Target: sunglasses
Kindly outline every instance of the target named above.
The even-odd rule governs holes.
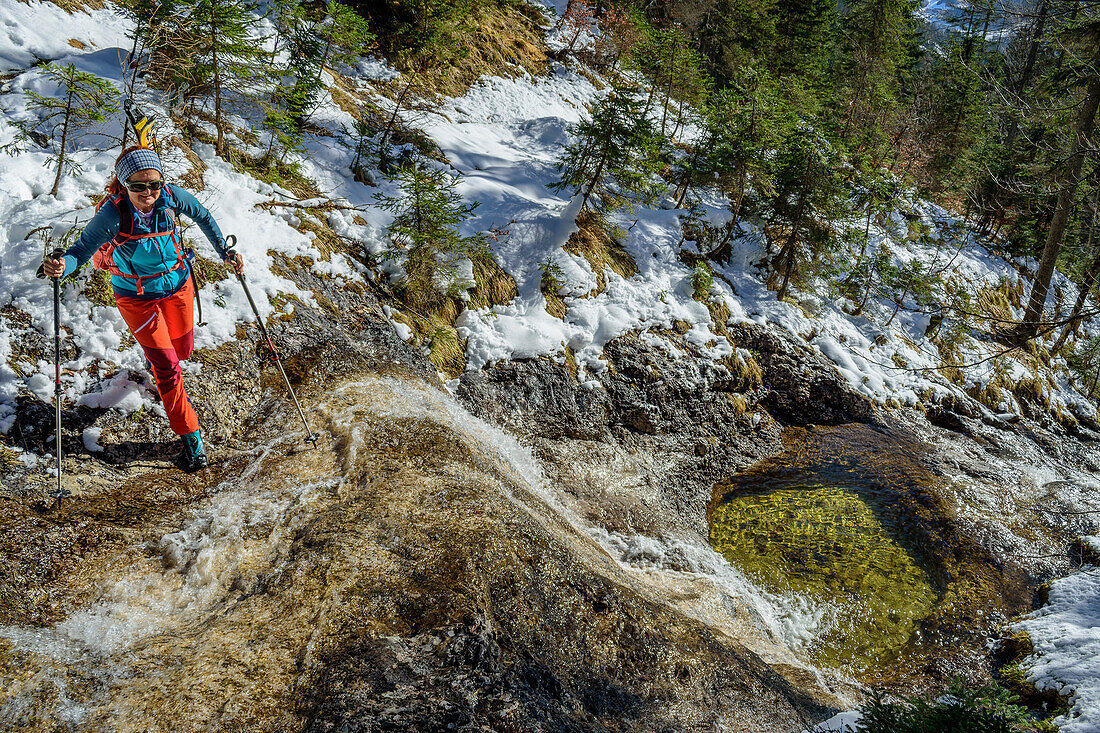
[[[133,182],[129,181],[122,183],[129,191],[141,193],[149,189],[155,191],[159,191],[165,184],[165,180],[156,180],[147,182],[135,181]]]

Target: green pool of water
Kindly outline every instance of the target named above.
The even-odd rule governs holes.
[[[714,507],[711,524],[711,544],[732,563],[767,590],[804,595],[835,610],[830,615],[831,629],[818,636],[806,652],[815,663],[861,671],[892,666],[913,642],[919,642],[920,623],[934,608],[939,597],[929,576],[912,552],[899,542],[899,526],[889,501],[836,485],[804,484],[764,491],[732,493]]]

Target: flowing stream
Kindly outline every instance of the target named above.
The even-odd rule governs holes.
[[[438,610],[430,594],[450,581],[467,598],[483,573],[470,566],[452,567],[448,547],[470,545],[463,557],[489,562],[522,532],[548,553],[561,544],[581,567],[691,616],[754,650],[769,663],[800,668],[824,685],[816,664],[854,670],[907,649],[936,618],[955,583],[936,557],[922,556],[913,545],[935,532],[914,519],[913,491],[883,494],[881,476],[852,479],[849,464],[809,478],[803,464],[785,473],[768,464],[720,490],[711,515],[713,549],[702,538],[644,537],[584,525],[573,497],[549,487],[532,453],[509,435],[469,415],[450,396],[414,380],[378,376],[337,384],[316,399],[313,413],[326,437],[316,449],[302,450],[300,434],[285,431],[282,416],[256,428],[255,449],[235,457],[231,474],[181,514],[147,527],[143,539],[64,578],[65,617],[54,625],[0,627],[0,728],[37,731],[70,730],[299,730],[299,707],[343,638],[349,618],[367,618],[372,638],[407,636]]]

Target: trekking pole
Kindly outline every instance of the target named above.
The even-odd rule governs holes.
[[[61,509],[62,499],[71,496],[70,492],[62,487],[62,472],[61,401],[62,397],[61,382],[60,351],[61,338],[60,331],[60,277],[53,277],[53,288],[55,379],[54,399],[55,405],[55,432],[56,436],[57,480],[56,488],[48,493],[57,500],[57,508]],[[64,255],[64,251],[56,248],[49,256],[54,259],[59,259]],[[37,276],[42,278],[46,277],[43,270],[40,266]]]
[[[316,446],[318,436],[311,431],[303,411],[282,365],[282,360],[272,340],[268,334],[261,316],[245,281],[245,277],[234,268],[234,272],[244,290],[247,299],[256,318],[259,330],[264,339],[271,354],[271,359],[277,366],[282,376],[307,432],[307,440]],[[237,255],[235,248],[237,239],[235,235],[228,235],[225,239],[228,246],[227,253],[231,258]]]

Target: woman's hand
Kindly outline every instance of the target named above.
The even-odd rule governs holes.
[[[47,256],[43,262],[43,271],[46,276],[52,278],[57,278],[63,276],[66,266],[63,258],[55,258],[51,256]]]
[[[224,262],[233,268],[235,272],[238,276],[243,275],[244,262],[242,256],[238,253],[235,252],[225,258]]]

